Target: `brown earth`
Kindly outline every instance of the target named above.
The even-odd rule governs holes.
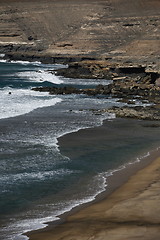
[[[62,57],[85,56],[103,59],[109,59],[109,61],[124,63],[146,63],[153,68],[159,69],[160,51],[160,0],[154,0],[87,0],[27,0],[0,0],[0,53],[9,52],[16,53],[20,59],[24,55],[37,56],[64,56]]]

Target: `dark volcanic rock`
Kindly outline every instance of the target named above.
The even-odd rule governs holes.
[[[98,95],[100,94],[107,95],[111,93],[111,85],[105,85],[107,86],[99,85],[94,89],[78,89],[74,87],[70,86],[60,87],[39,87],[33,88],[31,89],[35,91],[46,92],[50,92],[48,93],[58,95],[61,94],[84,94],[92,96]]]
[[[73,87],[59,87],[61,88],[53,87],[35,87],[37,88],[32,88],[32,90],[36,91],[45,92],[49,92],[49,94],[57,95],[62,94],[77,94],[81,93],[81,91]]]
[[[56,71],[57,73],[55,74],[59,75],[63,75],[64,77],[77,78],[85,78],[83,79],[92,78],[97,78],[102,79],[106,78],[107,79],[111,79],[112,77],[112,73],[107,65],[107,63],[103,61],[93,60],[82,60],[84,61],[70,63],[68,68],[60,69]]]

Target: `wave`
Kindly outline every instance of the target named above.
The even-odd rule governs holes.
[[[68,175],[73,173],[74,172],[68,169],[57,169],[59,170],[45,171],[41,172],[37,172],[25,173],[27,172],[15,174],[10,174],[6,176],[5,175],[0,177],[1,185],[4,181],[5,185],[7,182],[11,184],[17,184],[15,183],[21,184],[23,182],[35,181],[44,181],[46,179],[52,178],[56,179],[63,178],[63,176]]]
[[[105,191],[108,185],[108,181],[109,177],[122,170],[126,168],[127,168],[128,165],[137,163],[146,157],[150,155],[149,151],[147,153],[137,158],[132,162],[127,163],[118,167],[119,168],[113,169],[112,169],[106,172],[102,172],[93,177],[89,183],[86,187],[87,190],[83,192],[83,196],[79,197],[76,198],[75,196],[69,201],[62,201],[58,203],[56,203],[60,205],[49,204],[51,205],[43,206],[38,206],[38,211],[36,208],[35,213],[35,214],[27,212],[27,217],[20,219],[22,220],[12,222],[9,227],[10,227],[12,232],[14,228],[14,231],[11,239],[16,240],[20,239],[18,240],[29,239],[25,236],[22,236],[21,234],[32,230],[41,229],[47,226],[47,222],[57,221],[60,220],[60,215],[65,214],[63,213],[69,212],[74,208],[86,203],[88,203],[94,201],[98,195]],[[49,176],[53,177],[53,171],[49,171],[43,174],[39,173],[38,172],[35,176],[34,173],[30,175],[24,174],[23,178],[31,178],[42,179]],[[68,174],[72,173],[69,169]],[[68,133],[64,133],[62,135],[66,134]],[[100,120],[103,121],[103,118]],[[62,169],[62,173],[63,175],[63,171]],[[60,174],[61,176],[61,171]]]
[[[27,64],[36,65],[40,65],[41,63],[42,62],[36,61],[33,62],[25,61],[16,60],[18,61],[13,60],[1,59],[0,58],[0,63],[11,63],[16,64],[29,65]],[[1,56],[0,57],[5,57],[3,55]]]
[[[93,177],[86,187],[87,190],[85,191],[83,196],[78,198],[75,196],[69,201],[63,201],[59,202],[56,206],[53,204],[47,204],[47,206],[44,206],[44,213],[42,208],[41,210],[42,214],[41,213],[39,217],[35,218],[34,217],[30,218],[30,214],[32,215],[34,213],[28,213],[28,219],[21,219],[21,221],[16,222],[10,225],[10,228],[15,230],[15,232],[19,233],[19,235],[17,234],[11,239],[16,240],[14,239],[24,240],[29,239],[26,235],[21,235],[22,233],[44,228],[48,226],[48,222],[57,221],[61,220],[60,219],[62,214],[69,212],[73,209],[81,205],[94,201],[99,194],[103,193],[106,189],[108,185],[108,178],[118,172],[126,168],[129,164],[133,164],[137,163],[137,159],[138,159],[138,162],[146,157],[150,155],[150,153],[147,153],[140,157],[135,160],[135,161],[119,166],[118,168],[109,170],[110,171],[100,173]]]
[[[0,63],[6,63],[8,61],[4,59],[0,59]]]
[[[76,80],[72,78],[67,78],[61,77],[61,79],[65,81],[66,84],[71,85],[76,85],[90,87],[90,86],[93,87],[99,85],[109,85],[109,84],[114,82],[112,80],[104,79],[94,79],[90,78],[92,79],[87,79],[87,82],[86,79],[79,79],[77,78]]]
[[[50,82],[55,84],[59,84],[63,83],[63,79],[62,81],[60,78],[53,74],[45,70],[39,70],[37,71],[27,71],[21,72],[16,74],[19,78],[26,79],[30,81],[41,82]]]
[[[23,65],[29,65],[44,68],[58,69],[61,68],[68,68],[68,66],[67,64],[63,65],[65,64],[43,64],[42,62],[38,61],[34,61],[32,62],[28,61],[16,60],[12,60],[4,59],[5,55],[4,54],[0,54],[0,63],[16,64]]]
[[[17,116],[25,114],[30,112],[38,108],[52,106],[62,101],[62,99],[61,98],[50,95],[47,93],[34,92],[34,91],[27,89],[21,89],[3,88],[5,89],[0,90],[1,95],[0,110],[0,119],[8,118]]]
[[[0,58],[4,58],[5,56],[5,54],[0,54]]]

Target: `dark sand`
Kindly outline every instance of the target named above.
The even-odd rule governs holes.
[[[50,224],[47,228],[27,234],[31,240],[78,240],[123,240],[159,240],[160,238],[160,160],[159,156],[160,154],[160,150],[151,151],[151,155],[145,158],[139,163],[129,165],[124,169],[116,173],[108,179],[108,184],[107,191],[99,196],[97,198],[92,204],[85,205],[79,209],[75,209],[67,216],[68,214],[61,216],[64,222],[56,226]],[[60,139],[61,145],[65,144],[66,139],[68,139],[68,144],[72,144],[72,142],[75,138],[74,134],[70,134]],[[82,137],[82,135],[90,131],[90,129],[85,130],[81,130],[77,136]],[[94,134],[100,128],[104,133],[105,125],[92,131]]]

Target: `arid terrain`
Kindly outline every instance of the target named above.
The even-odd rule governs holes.
[[[103,94],[105,95],[110,94],[125,101],[133,103],[135,96],[141,97],[143,101],[149,101],[155,105],[147,108],[131,108],[109,109],[119,117],[132,117],[141,119],[160,120],[160,0],[0,0],[0,58],[35,61],[39,60],[43,62],[54,63],[68,63],[69,67],[64,69],[56,70],[57,74],[68,77],[81,78],[99,78],[112,79],[113,83],[107,86],[99,86],[95,89],[86,89],[84,93],[90,95]],[[159,155],[154,158],[154,162],[130,178],[130,180],[101,202],[96,203],[68,217],[65,223],[52,228],[52,225],[43,231],[28,233],[29,239],[38,240],[74,240],[95,240],[160,240],[160,210],[159,206],[160,202],[160,176],[159,172],[160,168],[160,160]],[[58,88],[36,88],[37,91],[47,91],[51,94],[66,94],[75,93],[76,89]],[[153,127],[159,127],[159,125],[153,125]]]
[[[40,56],[50,56],[75,57],[79,56],[88,57],[93,57],[116,62],[139,63],[146,63],[157,69],[157,65],[160,60],[160,1],[158,0],[93,0],[32,0],[25,1],[17,0],[0,0],[0,53],[9,53],[11,52],[20,57],[21,55]]]

